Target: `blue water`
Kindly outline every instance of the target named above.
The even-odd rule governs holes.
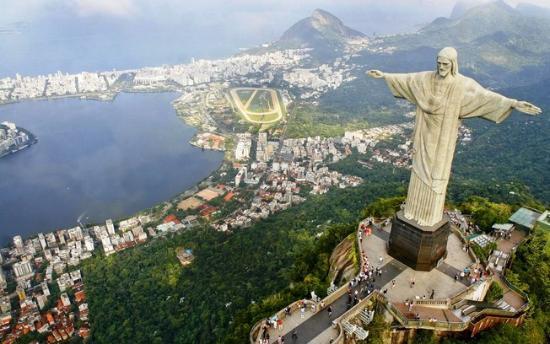
[[[124,217],[168,199],[192,186],[207,176],[218,167],[224,157],[221,152],[202,151],[187,143],[196,131],[178,119],[170,103],[178,95],[174,93],[144,94],[126,94],[122,93],[112,102],[87,101],[71,98],[54,100],[32,101],[0,106],[0,121],[12,121],[36,135],[40,142],[16,154],[0,159],[0,244],[5,244],[13,235],[20,234],[26,236],[32,233],[49,231],[74,226],[78,217],[83,213],[86,222],[96,222]]]
[[[241,35],[239,31],[223,29],[225,22],[207,25],[200,22],[196,15],[188,14],[186,18],[169,17],[170,21],[159,18],[151,18],[147,20],[123,20],[107,17],[79,17],[63,11],[51,11],[41,16],[28,18],[18,22],[2,23],[0,14],[0,77],[14,77],[16,73],[23,75],[36,75],[52,73],[57,71],[76,73],[87,71],[93,72],[128,69],[167,64],[191,63],[191,58],[224,58],[236,53],[240,47],[249,47],[257,44],[261,41],[257,34]]]

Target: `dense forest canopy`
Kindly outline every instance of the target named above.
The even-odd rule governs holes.
[[[271,314],[297,299],[307,296],[312,289],[322,296],[328,285],[328,259],[333,248],[354,229],[358,220],[368,213],[385,215],[395,210],[405,193],[408,171],[381,164],[367,170],[357,162],[362,156],[355,154],[331,167],[343,172],[362,176],[367,180],[360,187],[332,191],[324,195],[313,197],[301,205],[277,214],[246,229],[238,230],[230,235],[205,228],[197,228],[107,257],[95,257],[84,265],[84,275],[90,302],[93,343],[129,342],[144,343],[177,342],[181,343],[208,342],[243,343],[255,321]],[[189,267],[181,268],[175,256],[175,249],[182,246],[192,248],[196,258]],[[493,202],[503,202],[507,195],[496,195]],[[464,192],[474,193],[467,184],[463,184]],[[324,233],[317,239],[317,233]],[[475,183],[470,187],[479,188]]]

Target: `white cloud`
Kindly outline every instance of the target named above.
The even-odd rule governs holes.
[[[130,17],[136,15],[138,12],[138,7],[135,0],[76,0],[72,1],[72,5],[78,15],[83,16],[87,16],[102,15],[118,17]]]

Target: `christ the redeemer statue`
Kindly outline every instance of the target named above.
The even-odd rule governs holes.
[[[450,225],[447,217],[443,215],[445,197],[461,119],[473,117],[481,117],[499,123],[506,119],[514,109],[534,116],[542,112],[539,108],[527,102],[510,99],[482,87],[475,81],[458,73],[457,53],[455,49],[449,47],[441,50],[437,57],[437,71],[401,74],[392,74],[374,70],[368,71],[368,75],[375,78],[384,78],[394,96],[405,99],[416,105],[416,120],[413,137],[413,156],[411,176],[404,210],[397,213],[392,222],[392,227],[388,241],[388,253],[416,270],[428,271],[436,267],[446,255],[448,236],[450,232]]]
[[[472,79],[458,73],[457,51],[450,46],[441,50],[437,57],[437,71],[400,74],[386,73],[376,70],[371,70],[366,73],[373,78],[384,78],[394,97],[403,98],[416,105],[416,116],[414,129],[412,171],[404,211],[405,219],[416,221],[420,226],[432,226],[442,220],[446,191],[456,144],[459,126],[462,118],[481,117],[499,123],[506,119],[514,109],[532,115],[541,114],[541,109],[527,102],[511,99],[486,89]]]

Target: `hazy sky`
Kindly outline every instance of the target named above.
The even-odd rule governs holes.
[[[187,62],[192,57],[212,58],[228,56],[237,52],[239,48],[247,48],[278,39],[286,29],[299,20],[310,15],[314,9],[319,8],[329,11],[341,19],[346,25],[369,35],[389,33],[411,32],[441,16],[449,17],[456,0],[230,0],[0,0],[0,78],[4,75],[47,73],[59,70],[73,72],[84,70],[101,70],[115,68],[131,68],[143,66]],[[550,0],[525,0],[521,1],[550,7]],[[520,0],[505,0],[515,6]],[[466,0],[476,4],[485,0]]]
[[[174,22],[188,21],[190,25],[199,27],[228,25],[256,30],[256,33],[275,35],[283,32],[286,27],[301,18],[306,17],[314,8],[322,8],[334,13],[352,27],[369,33],[377,24],[384,31],[401,31],[428,22],[437,17],[449,15],[456,0],[299,0],[234,0],[230,1],[222,0],[183,1],[179,0],[0,0],[0,26],[6,26],[18,21],[32,22],[62,13],[83,18],[116,18],[123,21],[140,21],[145,20],[159,23],[161,25]],[[505,0],[513,6],[519,2],[526,2],[550,7],[550,0]],[[466,1],[482,3],[487,0],[468,0]],[[384,25],[387,20],[392,20],[393,25]]]

